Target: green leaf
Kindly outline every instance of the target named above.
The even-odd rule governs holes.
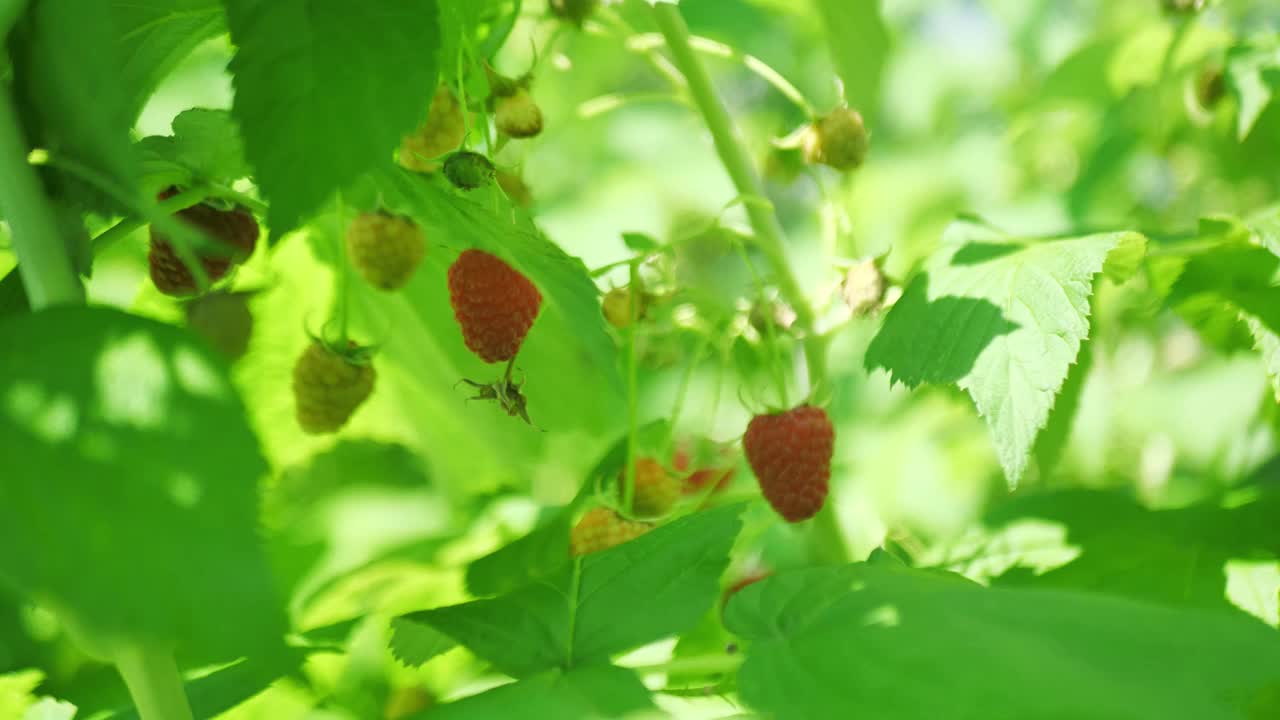
[[[554,578],[534,583],[504,596],[414,613],[409,619],[430,624],[506,673],[518,678],[554,667],[574,667],[604,660],[609,656],[692,628],[719,596],[719,581],[740,526],[741,504],[687,515],[632,541],[582,558],[576,582],[574,565],[567,566]]]
[[[1146,241],[1137,233],[1109,233],[1057,240],[1014,240],[973,222],[961,221],[948,228],[943,244],[889,312],[866,354],[866,368],[889,370],[893,380],[913,387],[922,382],[957,385],[969,393],[991,430],[997,453],[1010,485],[1015,487],[1025,471],[1034,445],[1088,333],[1093,280],[1114,253],[1121,259],[1112,265],[1114,272],[1136,266],[1132,259]]]
[[[662,246],[654,237],[645,233],[633,232],[623,232],[622,237],[625,246],[632,251],[639,253],[645,253],[654,251]]]
[[[24,712],[34,703],[35,699],[33,694],[35,690],[44,680],[44,673],[39,670],[29,669],[18,672],[8,673],[0,676],[0,718],[21,718]]]
[[[224,15],[221,2],[217,0],[112,0],[109,4],[115,22],[116,44],[122,63],[122,85],[123,103],[130,121],[137,118],[147,99],[164,77],[202,42],[225,31]]]
[[[378,202],[392,210],[412,216],[422,224],[429,237],[457,251],[473,246],[504,258],[533,281],[544,297],[543,308],[523,346],[519,362],[531,378],[525,390],[534,422],[549,428],[580,425],[600,432],[624,416],[622,380],[618,371],[617,349],[600,311],[599,292],[581,260],[564,252],[527,220],[493,210],[492,206],[458,195],[441,177],[427,177],[396,168],[385,168],[351,191],[351,201],[367,208]],[[415,304],[420,315],[449,305],[444,278],[433,289],[444,297],[418,300]],[[461,336],[451,315],[439,330],[438,341],[461,348]],[[573,376],[575,392],[548,385],[544,378],[552,376]],[[453,252],[435,254],[439,257],[452,256]]]
[[[776,719],[831,717],[850,707],[881,720],[928,718],[986,720],[993,717],[1045,720],[1077,718],[1237,720],[1280,679],[1280,634],[1247,616],[1194,609],[1168,608],[1103,596],[1057,591],[990,589],[944,574],[860,564],[851,566],[785,572],[743,589],[727,604],[727,625],[751,644],[737,680],[745,703]]]
[[[1069,563],[1033,575],[1016,566],[997,582],[1042,588],[1089,590],[1173,605],[1228,609],[1226,565],[1229,560],[1280,556],[1280,527],[1273,521],[1280,511],[1280,494],[1272,492],[1251,501],[1226,507],[1221,502],[1207,502],[1171,510],[1148,510],[1123,494],[1109,491],[1071,490],[1016,497],[992,509],[986,522],[995,529],[1029,518],[1058,523],[1066,528],[1065,542],[1080,551]]]
[[[167,186],[171,184],[188,185],[198,182],[218,183],[226,185],[249,174],[238,128],[227,111],[197,108],[182,112],[172,120],[173,135],[167,136],[149,136],[138,142],[139,152],[148,176],[176,174],[177,179],[160,183]]]
[[[1271,382],[1276,401],[1280,404],[1280,335],[1273,331],[1257,317],[1241,313],[1255,342],[1255,348],[1261,354],[1266,372]]]
[[[1262,113],[1270,103],[1277,89],[1273,74],[1280,70],[1280,47],[1266,47],[1238,46],[1230,49],[1227,54],[1227,84],[1239,103],[1237,122],[1237,139],[1242,141],[1249,135]]]
[[[13,90],[28,142],[48,150],[55,164],[42,170],[53,196],[95,210],[114,210],[134,197],[138,168],[128,136],[133,120],[128,111],[121,68],[117,57],[111,7],[99,0],[43,0],[33,3],[10,35],[9,46],[13,64]],[[87,182],[83,172],[68,172],[56,163],[72,162],[95,177]]]
[[[869,119],[875,117],[880,104],[881,78],[887,59],[890,43],[887,27],[882,17],[879,0],[815,0],[815,5],[826,31],[836,69],[844,85],[844,94],[850,105]]]
[[[552,672],[499,687],[459,701],[431,709],[424,717],[443,720],[489,719],[510,716],[517,709],[521,720],[593,720],[597,718],[622,717],[635,712],[653,709],[653,704],[648,691],[632,671],[610,665],[594,665],[574,669],[566,673]]]
[[[232,39],[239,49],[230,66],[236,91],[233,112],[242,129],[247,155],[256,172],[255,178],[270,203],[269,224],[274,236],[281,236],[319,208],[333,191],[386,159],[402,137],[423,119],[437,83],[436,47],[440,43],[436,0],[371,0],[362,3],[312,2],[305,0],[227,0],[226,7]]]
[[[411,667],[419,666],[457,646],[456,642],[431,626],[413,619],[412,615],[393,618],[391,622],[392,634],[390,648],[397,660]]]
[[[467,589],[473,595],[480,596],[501,594],[552,574],[563,566],[568,551],[570,530],[575,512],[592,495],[599,484],[616,477],[625,465],[629,437],[624,433],[589,471],[573,500],[567,505],[553,512],[549,518],[526,535],[471,563],[466,572]],[[658,420],[637,428],[637,447],[656,448],[670,436],[670,423],[664,420]]]
[[[258,483],[268,470],[222,361],[178,329],[106,308],[56,308],[0,320],[0,377],[0,453],[7,465],[0,483],[0,545],[13,550],[0,556],[0,582],[30,597],[41,598],[84,630],[94,644],[121,636],[164,639],[175,644],[181,658],[204,662],[233,659],[280,643],[285,621],[257,535]]]

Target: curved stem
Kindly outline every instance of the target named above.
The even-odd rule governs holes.
[[[99,253],[147,224],[147,218],[135,215],[131,215],[122,219],[93,238],[92,245],[95,253]],[[206,188],[196,187],[187,190],[161,201],[156,208],[157,213],[169,215],[197,204],[209,195]]]
[[[141,720],[193,720],[193,715],[184,691],[182,678],[170,652],[161,648],[139,641],[127,643],[117,649],[113,659],[130,692]]]
[[[695,53],[688,28],[676,5],[659,2],[652,7],[655,19],[671,53],[674,62],[686,79],[694,103],[698,107],[711,134],[718,154],[740,195],[750,197],[766,198],[762,181],[752,163],[738,131],[713,86],[707,73]],[[815,387],[826,381],[825,343],[815,332],[815,315],[786,258],[783,229],[775,213],[762,203],[746,203],[745,209],[754,232],[755,242],[771,264],[779,290],[797,314],[797,323],[806,335],[805,352],[810,385]]]
[[[631,513],[634,495],[638,415],[638,400],[637,353],[636,349],[638,302],[635,289],[639,286],[638,263],[634,262],[629,265],[629,312],[631,321],[626,330],[627,355],[628,433],[626,460],[622,493],[622,506],[625,512]]]
[[[12,229],[13,249],[19,261],[18,268],[31,308],[36,310],[53,305],[84,303],[84,291],[75,271],[63,237],[59,231],[53,209],[34,170],[27,161],[27,151],[8,92],[0,88],[0,209]]]

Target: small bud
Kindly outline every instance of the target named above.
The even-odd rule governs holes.
[[[444,173],[451,183],[460,189],[469,190],[481,187],[492,181],[495,175],[495,167],[489,159],[481,154],[469,151],[459,151],[448,156],[444,163]]]
[[[543,128],[543,114],[527,89],[520,87],[513,94],[502,96],[495,96],[493,100],[495,123],[499,131],[513,138],[529,138],[540,134]]]
[[[584,22],[596,9],[600,5],[600,0],[550,0],[549,4],[551,12],[559,18],[581,27]]]
[[[1165,12],[1172,14],[1192,14],[1198,12],[1204,8],[1205,4],[1205,0],[1162,0],[1162,5]]]
[[[843,278],[841,290],[843,297],[851,312],[856,316],[862,316],[879,307],[885,295],[886,285],[884,276],[874,259],[866,259],[850,267]]]
[[[1202,69],[1197,77],[1195,89],[1197,102],[1207,110],[1214,108],[1226,94],[1226,83],[1225,76],[1222,66],[1212,65]]]
[[[829,114],[818,119],[808,127],[802,139],[802,150],[805,161],[811,164],[824,164],[842,171],[848,171],[856,168],[862,164],[869,149],[869,136],[859,112],[846,108],[838,108]]]

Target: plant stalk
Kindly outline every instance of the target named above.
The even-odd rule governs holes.
[[[0,211],[11,227],[13,249],[18,259],[18,267],[32,311],[59,304],[80,304],[84,302],[84,291],[75,271],[53,211],[34,170],[27,161],[27,151],[8,91],[0,90]]]
[[[115,652],[114,661],[130,692],[141,720],[193,720],[193,715],[184,691],[182,678],[170,652],[162,648],[140,641],[125,643]]]
[[[737,128],[712,84],[708,74],[696,54],[688,28],[676,5],[668,3],[657,3],[652,7],[656,23],[665,40],[673,61],[687,81],[691,97],[712,136],[716,150],[739,194],[745,198],[766,198],[764,186],[750,158]],[[796,312],[798,324],[806,336],[805,351],[810,387],[815,387],[826,381],[826,363],[824,343],[815,331],[815,315],[792,270],[786,256],[783,230],[775,212],[764,202],[746,202],[745,209],[754,233],[754,241],[771,265],[779,291]]]

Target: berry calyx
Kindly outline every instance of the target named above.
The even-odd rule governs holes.
[[[407,169],[420,172],[433,172],[440,166],[439,157],[456,149],[463,143],[466,135],[466,119],[460,103],[446,83],[440,83],[433,98],[425,122],[402,139],[398,155],[398,163]]]
[[[515,357],[539,312],[542,298],[536,286],[518,271],[499,258],[485,251],[469,249],[462,252],[450,267],[447,273],[451,304],[466,346],[484,361],[490,363],[508,361]]]
[[[332,433],[344,426],[359,406],[371,395],[376,379],[376,371],[368,361],[367,350],[350,341],[345,349],[337,350],[316,339],[305,349],[294,366],[293,381],[297,420],[302,430],[309,434]]]
[[[213,348],[232,361],[239,359],[246,353],[252,334],[253,318],[247,304],[248,293],[233,293],[222,291],[216,291],[195,298],[184,305],[188,327],[207,341]]]
[[[423,259],[426,248],[425,236],[421,228],[409,218],[384,212],[366,212],[357,216],[348,227],[346,238],[347,248],[351,263],[364,279],[374,286],[384,290],[396,290],[402,288],[410,279]]]
[[[839,108],[813,122],[806,130],[802,139],[802,155],[808,164],[824,164],[842,171],[854,170],[863,163],[869,148],[869,136],[860,113],[848,108]]]
[[[784,412],[756,415],[749,423],[743,442],[748,461],[758,480],[763,495],[777,513],[789,522],[798,522],[810,518],[822,508],[828,493],[831,460],[834,448],[834,428],[826,412],[813,406],[803,405]]]
[[[597,507],[588,511],[570,531],[570,552],[572,556],[580,556],[612,548],[629,541],[650,531],[654,526],[649,523],[627,520],[609,508]]]
[[[635,514],[642,516],[661,516],[669,512],[681,495],[681,485],[675,478],[668,474],[661,464],[652,458],[638,458],[635,463],[635,472],[632,502],[632,509]],[[625,470],[619,476],[619,495],[623,493],[623,485],[626,481]]]
[[[220,209],[208,203],[200,203],[174,213],[178,220],[194,227],[212,237],[218,243],[205,247],[195,248],[196,255],[210,283],[221,280],[232,267],[246,259],[253,253],[259,234],[258,224],[247,208],[236,206],[229,210]],[[148,259],[150,275],[155,286],[162,293],[173,296],[184,296],[196,293],[198,288],[190,269],[180,260],[173,247],[169,236],[151,226]],[[163,200],[178,194],[178,188],[170,187],[159,194],[157,200]]]
[[[486,185],[493,181],[495,174],[495,168],[493,164],[488,158],[481,154],[469,151],[458,151],[448,156],[445,160],[443,169],[446,177],[454,186],[464,190],[472,190]]]

